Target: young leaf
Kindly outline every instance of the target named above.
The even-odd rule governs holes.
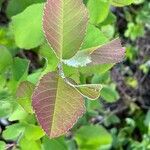
[[[43,76],[33,94],[32,98],[32,102],[33,108],[36,114],[38,121],[48,136],[52,138],[57,137],[65,133],[72,127],[79,117],[83,114],[85,110],[84,105],[84,101],[82,97],[78,91],[74,88],[69,85],[60,77],[56,76],[56,72],[52,72],[47,74]]]
[[[100,95],[100,92],[102,88],[102,85],[98,84],[87,84],[83,85],[77,85],[75,86],[82,95],[87,98],[92,100],[96,100]]]
[[[80,94],[86,98],[90,99],[91,100],[95,100],[100,96],[100,92],[102,88],[102,85],[100,84],[86,84],[78,85],[71,79],[67,78],[66,81],[69,85],[77,89],[77,90]]]
[[[45,6],[44,13],[43,22],[43,26],[45,33],[46,38],[59,58],[69,59],[70,58],[78,51],[82,43],[86,29],[88,18],[87,11],[82,1],[83,0],[48,0]]]
[[[91,65],[104,64],[106,64],[117,63],[123,60],[125,52],[125,50],[122,46],[120,40],[121,39],[116,39],[112,41],[111,42],[106,44],[102,46],[95,47],[83,50],[80,51],[76,53],[76,55],[72,57],[72,58],[68,60],[64,60],[64,63],[74,67],[82,66],[81,67],[88,65],[87,64]],[[81,59],[82,57],[85,61],[84,62],[80,61]]]

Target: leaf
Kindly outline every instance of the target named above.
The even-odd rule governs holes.
[[[84,39],[83,43],[80,49],[83,50],[83,49],[87,49],[92,47],[96,47],[104,44],[108,42],[109,41],[108,39],[103,33],[100,29],[91,24],[88,24],[86,35]]]
[[[12,62],[12,57],[10,53],[7,49],[8,48],[6,48],[2,46],[0,46],[0,73],[2,73]]]
[[[101,126],[87,125],[88,126],[84,126],[79,129],[75,134],[75,139],[78,145],[80,150],[92,150],[90,149],[94,150],[98,150],[103,148],[108,149],[110,148],[112,142],[112,138],[110,134],[106,131],[106,129]]]
[[[37,69],[36,71],[31,74],[28,75],[27,80],[32,83],[35,84],[37,83],[40,78],[42,71],[42,69]]]
[[[62,78],[56,76],[56,73],[52,72],[47,74],[43,76],[33,94],[32,98],[32,102],[33,108],[36,114],[38,121],[48,136],[52,138],[57,137],[63,134],[64,134],[72,127],[79,117],[81,117],[85,110],[84,105],[84,101],[82,97],[75,88],[72,87],[66,83],[65,82]]]
[[[106,0],[89,0],[87,4],[87,6],[89,10],[90,17],[90,21],[92,24],[96,24],[95,25],[100,23],[104,21],[108,15],[109,11],[109,7],[110,5],[108,1]]]
[[[36,3],[44,2],[46,0],[22,0],[24,1],[20,0],[10,0],[9,2],[6,10],[7,16],[11,17],[23,11],[24,9],[33,4]]]
[[[0,141],[0,150],[6,150],[6,143],[4,141]]]
[[[101,64],[99,65],[89,66],[79,67],[77,68],[66,65],[64,65],[64,70],[66,78],[67,77],[69,77],[75,80],[77,82],[75,83],[80,83],[79,78],[79,73],[84,75],[88,75],[89,76],[95,74],[95,73],[100,74],[104,73],[114,66],[114,64]]]
[[[12,66],[13,79],[16,81],[20,81],[25,79],[27,75],[29,66],[29,61],[26,59],[24,59],[18,57],[14,58],[14,60]]]
[[[105,100],[110,103],[117,101],[120,97],[117,91],[115,89],[114,90],[112,86],[104,86],[102,90],[101,91],[101,97]]]
[[[33,113],[31,103],[31,97],[35,87],[34,84],[31,83],[27,81],[25,81],[21,83],[17,89],[17,90],[16,94],[18,103],[23,107],[25,111],[32,114]]]
[[[0,100],[0,106],[1,104],[0,111],[0,118],[4,117],[8,117],[8,114],[9,116],[12,112],[13,110],[13,106],[12,103],[8,101],[4,101]]]
[[[7,117],[13,112],[14,108],[15,107],[13,101],[14,103],[14,100],[8,93],[4,91],[0,91],[0,107],[1,105],[0,110],[0,118]]]
[[[113,25],[103,25],[102,27],[101,25],[101,30],[105,36],[109,39],[112,39],[114,37],[115,31],[115,26]]]
[[[64,59],[63,62],[68,65],[70,66],[77,67],[82,66],[80,67],[86,66],[89,62],[90,64],[91,60],[90,56],[87,56],[87,52],[86,54],[83,50],[82,52],[83,49],[87,49],[92,47],[96,47],[97,46],[102,45],[108,42],[108,40],[100,30],[93,25],[89,24],[87,28],[87,32],[82,45],[80,49],[81,49],[81,51],[77,52],[72,58],[68,59]]]
[[[16,105],[15,110],[10,114],[12,115],[10,115],[8,120],[10,121],[23,120],[26,118],[28,114],[27,113],[21,106],[16,103]]]
[[[40,139],[41,138],[45,135],[44,131],[38,126],[30,124],[26,124],[25,126],[26,130],[25,128],[25,134],[24,134],[26,138],[26,139],[35,141]]]
[[[91,100],[97,100],[95,99],[99,98],[101,89],[102,89],[102,86],[99,84],[87,84],[83,85],[78,85],[74,86],[76,89],[77,87],[77,89],[81,94],[82,95],[86,98],[90,99]]]
[[[65,137],[61,137],[54,139],[50,139],[46,137],[44,137],[43,141],[43,145],[44,149],[42,150],[51,150],[49,149],[55,150],[53,149],[58,150],[68,150],[66,142],[64,138]]]
[[[13,31],[15,39],[16,44],[19,48],[30,49],[34,48],[40,45],[44,42],[44,35],[42,29],[42,16],[43,8],[44,4],[42,3],[40,4],[34,4],[28,7],[21,13],[17,15],[12,17],[12,21],[11,24]]]
[[[82,67],[88,64],[88,65],[92,65],[105,64],[117,63],[123,60],[125,53],[125,49],[123,48],[119,39],[116,39],[112,41],[111,42],[99,47],[91,48],[85,50],[79,51],[77,53],[74,57],[69,60],[64,61],[69,65],[72,65],[75,67],[80,66]],[[80,60],[81,58],[85,59],[85,60],[84,64],[82,61],[80,64]],[[70,63],[72,61],[75,63]],[[78,66],[75,66],[74,65],[75,64]]]
[[[80,94],[86,98],[90,99],[91,100],[95,100],[100,96],[100,92],[102,88],[102,85],[100,84],[87,84],[77,85],[72,79],[68,78],[66,79],[66,83],[67,83],[71,86],[77,89]]]
[[[23,133],[25,129],[24,125],[20,123],[18,123],[11,125],[7,126],[5,130],[4,129],[2,136],[3,134],[4,139],[9,140],[15,140]]]
[[[49,43],[45,43],[45,44],[41,46],[39,53],[40,53],[42,57],[44,57],[46,61],[44,71],[42,73],[43,75],[49,72],[55,71],[58,65],[58,61],[59,63],[58,59],[55,54],[51,47],[47,44]]]
[[[23,137],[20,139],[19,145],[21,150],[41,150],[42,149],[41,146],[40,141],[38,141],[28,140],[27,138]]]
[[[119,7],[121,7],[132,4],[134,1],[135,0],[112,0],[110,1],[112,5]]]
[[[88,54],[86,55],[90,54],[91,59],[91,63],[89,65],[105,64],[116,63],[117,63],[123,60],[125,54],[125,50],[122,46],[120,40],[121,39],[116,39],[102,46],[89,49],[90,50],[83,50],[83,51]]]
[[[84,36],[86,29],[88,18],[87,11],[82,1],[83,0],[48,0],[45,6],[44,13],[43,22],[43,26],[46,38],[59,58],[69,59],[70,58],[78,51],[83,41]]]

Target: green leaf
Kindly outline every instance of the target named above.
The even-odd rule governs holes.
[[[83,49],[87,49],[92,47],[96,47],[104,44],[108,42],[108,38],[102,33],[100,29],[99,29],[93,25],[92,24],[88,24],[86,35],[84,39],[83,43],[80,49],[83,50]]]
[[[80,74],[78,70],[78,68],[76,68],[63,64],[63,72],[65,77],[67,78],[71,78],[72,79],[78,84],[80,83]]]
[[[109,149],[111,145],[112,141],[112,138],[110,134],[101,126],[98,126],[91,125],[87,126],[84,126],[79,129],[75,134],[75,139],[78,145],[80,150],[92,150],[90,149],[95,150],[99,150],[103,148],[105,148]]]
[[[86,8],[83,3],[82,0],[59,0],[51,1],[53,0],[48,0],[45,6],[43,21],[43,26],[46,38],[59,58],[69,59],[70,58],[79,50],[83,40],[86,29],[88,18],[87,12]]]
[[[14,103],[14,99],[7,93],[8,92],[2,91],[0,93],[0,107],[1,105],[0,110],[0,118],[5,117],[7,117],[13,112],[14,108],[15,107],[13,101]]]
[[[109,39],[112,39],[114,37],[115,31],[115,27],[112,25],[103,25],[105,26],[101,26],[101,30],[105,36]]]
[[[113,102],[117,101],[120,97],[117,91],[111,86],[104,86],[102,90],[101,91],[101,97],[108,102],[112,103]]]
[[[14,111],[13,111],[9,117],[9,121],[23,120],[27,117],[28,113],[19,105],[16,103],[16,107]]]
[[[32,114],[33,113],[31,103],[31,98],[33,91],[35,87],[34,84],[31,83],[27,81],[23,81],[25,82],[22,82],[19,86],[17,90],[17,93],[16,94],[18,103],[23,107],[25,111]]]
[[[1,119],[3,117],[8,117],[8,115],[10,115],[13,111],[13,107],[12,103],[8,101],[4,101],[0,100],[0,106],[1,104],[0,111],[0,115]]]
[[[47,44],[49,43],[44,43],[46,44],[42,45],[39,52],[41,56],[45,58],[46,62],[45,64],[45,68],[42,74],[45,74],[51,71],[55,71],[58,64],[58,59],[55,54],[51,47]]]
[[[26,124],[25,127],[25,134],[26,140],[27,138],[30,142],[30,140],[33,141],[39,140],[41,138],[45,135],[44,131],[38,126],[29,124]]]
[[[99,100],[91,101],[87,100],[87,107],[86,107],[88,112],[96,113],[97,116],[98,114],[99,113],[94,111],[96,110],[101,110],[102,108],[101,104]]]
[[[29,61],[26,59],[24,59],[18,57],[14,58],[14,59],[12,67],[13,76],[13,80],[17,81],[21,81],[25,79],[26,79],[28,71],[29,65]]]
[[[108,1],[106,0],[89,0],[87,4],[88,10],[89,8],[90,18],[90,22],[93,24],[98,24],[102,22],[107,18],[109,11],[109,6],[110,6]]]
[[[89,66],[83,67],[79,67],[79,72],[83,74],[91,75],[96,73],[99,74],[104,73],[110,69],[115,65],[113,64],[102,64],[100,65]]]
[[[28,140],[28,139],[24,137],[22,138],[21,139],[19,143],[20,148],[21,146],[21,150],[41,150],[41,143],[36,141]]]
[[[6,143],[4,141],[0,141],[0,150],[6,150]]]
[[[57,76],[55,72],[53,72],[47,74],[43,76],[36,88],[33,94],[32,98],[32,102],[33,108],[36,114],[38,121],[48,136],[52,138],[57,137],[63,134],[64,134],[72,127],[79,117],[81,117],[85,109],[84,105],[84,101],[82,97],[76,89],[67,84],[62,78]]]
[[[39,69],[37,70],[31,74],[28,75],[27,80],[28,81],[32,83],[32,84],[36,84],[40,78],[42,71],[42,69]]]
[[[17,15],[12,17],[12,21],[11,23],[13,30],[13,32],[15,37],[15,41],[18,47],[26,49],[29,49],[34,48],[40,45],[44,42],[44,37],[42,29],[42,14],[44,5],[43,3],[41,4],[34,4],[28,7],[21,13]]]
[[[6,12],[7,14],[7,16],[11,17],[23,11],[24,9],[33,4],[36,3],[44,2],[46,0],[22,0],[24,1],[20,0],[9,0]]]
[[[133,41],[134,41],[138,38],[136,37],[140,37],[144,36],[145,31],[143,25],[144,24],[136,24],[132,22],[130,23],[128,23],[128,28],[125,33],[125,37],[127,37],[131,39]]]
[[[25,129],[24,125],[20,123],[18,123],[11,125],[6,127],[6,128],[3,132],[2,136],[7,140],[17,140],[18,137],[22,135],[22,134],[25,130]]]
[[[110,3],[115,6],[120,7],[121,7],[132,4],[134,1],[135,0],[111,0]]]
[[[110,72],[108,71],[102,74],[94,74],[94,75],[91,81],[92,81],[93,84],[99,84],[97,83],[103,84],[110,83],[111,79],[110,76]]]
[[[8,67],[12,62],[12,57],[10,53],[5,47],[1,46],[0,47],[0,73],[2,73],[5,69],[9,68]]]
[[[99,23],[101,24],[97,26],[100,27],[104,25],[110,25],[108,24],[112,25],[116,25],[115,24],[117,20],[117,18],[115,14],[113,14],[110,10],[109,13],[106,19],[101,23]]]
[[[68,150],[66,142],[64,138],[65,137],[61,137],[54,139],[50,139],[46,137],[43,139],[43,145],[44,149],[42,150]]]

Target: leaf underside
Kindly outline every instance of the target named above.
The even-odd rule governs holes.
[[[82,0],[48,0],[45,6],[43,20],[43,27],[45,34],[46,38],[59,58],[69,59],[70,58],[78,51],[82,43],[85,34],[88,18],[87,12],[86,8],[83,3]]]
[[[125,49],[122,47],[121,42],[119,38],[116,39],[103,46],[89,50],[91,51],[91,61],[90,65],[104,64],[115,63],[121,62],[123,60],[125,53]]]
[[[82,67],[87,65],[90,66],[102,64],[113,64],[121,62],[124,58],[125,53],[125,49],[122,47],[121,42],[119,38],[116,39],[102,46],[99,46],[82,50],[77,52],[75,56],[70,59],[66,60],[63,60],[64,63],[70,66],[76,67],[80,66]]]
[[[32,105],[36,115],[39,123],[50,138],[58,137],[59,136],[66,133],[74,124],[78,119],[80,117],[81,117],[85,110],[83,97],[80,94],[77,90],[66,83],[65,82],[62,78],[58,77],[57,77],[55,72],[53,72],[47,74],[43,76],[33,94],[32,99]]]

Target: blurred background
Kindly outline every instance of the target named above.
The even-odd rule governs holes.
[[[44,0],[0,0],[0,150],[21,150],[92,150],[150,150],[150,2],[147,0],[134,0],[121,1],[122,3],[116,1],[100,0],[83,0],[90,13],[91,31],[91,37],[97,37],[98,41],[104,40],[109,41],[120,35],[122,43],[126,48],[126,57],[124,61],[116,65],[109,70],[110,67],[99,67],[91,72],[85,74],[84,69],[80,73],[80,82],[85,83],[100,83],[104,85],[100,98],[96,101],[85,100],[87,112],[66,135],[55,139],[50,139],[46,137],[41,129],[37,124],[35,117],[32,111],[30,98],[26,98],[25,103],[18,101],[15,95],[17,88],[22,81],[27,80],[34,84],[36,83],[43,72],[56,70],[57,60],[52,50],[44,44],[45,40],[43,36],[41,25]],[[48,66],[45,59],[46,57],[48,61]]]

